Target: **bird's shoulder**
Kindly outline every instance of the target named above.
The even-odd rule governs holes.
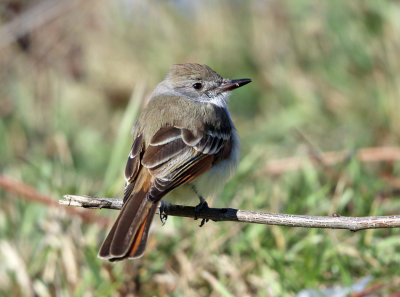
[[[198,136],[209,131],[217,133],[228,133],[233,127],[229,112],[226,108],[209,103],[200,102],[186,98],[182,96],[170,95],[158,95],[150,100],[148,104],[143,111],[138,121],[138,130],[142,130],[145,135],[145,142],[149,143],[150,139],[161,129],[165,127],[174,127],[186,129]]]

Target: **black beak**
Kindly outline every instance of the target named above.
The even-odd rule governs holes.
[[[247,78],[245,79],[240,79],[224,81],[219,88],[222,92],[226,91],[230,91],[245,85],[251,82],[251,79],[247,79]]]

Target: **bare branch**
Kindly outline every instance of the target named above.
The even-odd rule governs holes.
[[[63,205],[80,207],[87,208],[102,208],[115,209],[120,210],[122,207],[123,203],[122,199],[112,198],[92,197],[88,196],[68,195],[64,195],[64,199],[59,200],[59,204]]]
[[[201,210],[196,214],[197,218],[218,221],[232,221],[282,226],[316,228],[345,229],[356,231],[365,229],[386,228],[400,228],[400,216],[353,217],[333,216],[311,216],[283,214],[267,213],[241,210],[229,208],[207,208]],[[58,202],[63,205],[91,208],[100,208],[121,209],[122,205],[122,199],[108,198],[100,198],[84,196],[65,195],[63,199]],[[195,208],[190,206],[174,205],[169,205],[164,210],[166,215],[195,218]]]

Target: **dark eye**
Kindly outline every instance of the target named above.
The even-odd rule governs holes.
[[[193,86],[193,88],[198,90],[202,88],[204,86],[200,83],[194,83]]]

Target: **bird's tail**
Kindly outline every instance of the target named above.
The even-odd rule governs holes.
[[[124,204],[117,219],[105,240],[99,252],[98,256],[103,259],[107,259],[111,261],[117,261],[129,258],[137,258],[143,255],[146,245],[149,231],[152,220],[159,203],[148,200],[148,188],[142,182],[141,185],[136,186],[132,193]]]

